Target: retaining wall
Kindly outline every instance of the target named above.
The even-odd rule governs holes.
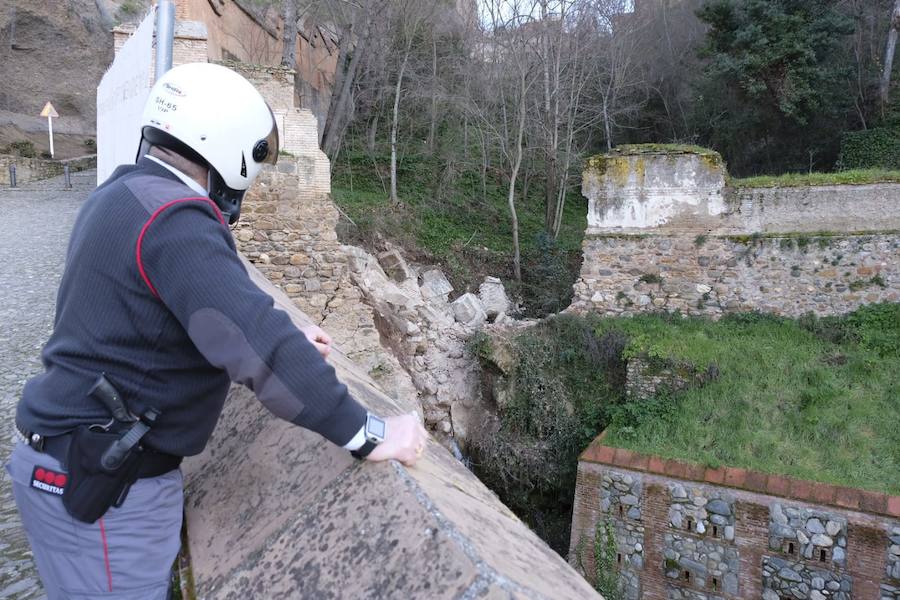
[[[588,226],[583,244],[584,258],[570,310],[625,315],[662,310],[715,317],[729,312],[758,310],[791,316],[812,312],[819,315],[843,314],[868,303],[900,301],[900,184],[886,184],[753,189],[727,188],[725,170],[717,153],[655,152],[627,148],[620,153],[591,159],[584,173],[583,192],[589,199]]]
[[[0,185],[10,186],[10,165],[15,165],[17,185],[52,178],[63,174],[65,165],[69,165],[71,173],[96,168],[97,164],[96,155],[85,156],[64,160],[55,160],[36,158],[26,158],[8,155],[0,155]]]

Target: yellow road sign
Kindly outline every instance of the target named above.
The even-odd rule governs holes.
[[[41,117],[49,117],[54,118],[59,117],[59,115],[49,100],[44,107],[40,114]]]

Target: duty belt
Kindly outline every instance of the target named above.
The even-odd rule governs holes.
[[[22,438],[22,441],[38,452],[45,453],[56,459],[63,465],[67,464],[68,449],[72,434],[68,433],[54,436],[47,436],[34,432],[29,432],[16,424],[16,430]],[[179,467],[183,457],[160,452],[145,447],[143,460],[138,471],[138,478],[149,478],[159,476]]]

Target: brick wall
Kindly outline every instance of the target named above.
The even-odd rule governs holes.
[[[693,600],[750,598],[777,599],[894,600],[900,596],[900,568],[893,567],[900,562],[900,497],[728,467],[714,468],[644,455],[595,443],[582,454],[579,463],[569,562],[584,571],[590,580],[593,569],[593,539],[598,524],[608,519],[617,531],[626,523],[640,524],[644,532],[642,569],[628,569],[627,576],[638,573],[642,597]],[[636,512],[621,511],[608,491],[611,481],[641,482]]]

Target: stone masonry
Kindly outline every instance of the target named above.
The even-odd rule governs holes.
[[[591,574],[592,557],[588,551],[598,523],[616,515],[621,492],[609,492],[609,482],[641,481],[640,495],[632,494],[640,514],[642,533],[642,570],[622,569],[624,585],[634,586],[633,577],[637,573],[642,597],[687,600],[725,600],[751,598],[770,600],[849,600],[896,600],[900,584],[896,573],[900,548],[900,498],[863,490],[833,486],[729,467],[711,468],[603,446],[600,437],[580,456],[570,550],[570,562]]]
[[[583,192],[589,199],[588,227],[583,245],[584,261],[570,310],[623,316],[656,310],[717,317],[730,312],[755,310],[797,317],[810,311],[818,315],[843,314],[869,303],[900,301],[900,184],[758,189],[732,189],[725,187],[725,170],[716,153],[666,153],[626,147],[618,153],[590,160],[584,174]]]
[[[196,597],[213,599],[278,598],[395,598],[430,600],[475,598],[553,600],[600,598],[583,579],[506,508],[471,472],[432,439],[416,468],[406,468],[397,463],[362,462],[317,435],[271,416],[245,387],[234,387],[207,450],[185,462],[187,536]],[[354,396],[374,412],[390,416],[415,409],[415,400],[388,397],[375,386],[371,378],[337,349],[328,360]],[[251,277],[299,327],[312,322],[258,270],[247,264]]]
[[[10,166],[15,164],[17,185],[23,185],[30,182],[43,180],[62,175],[67,164],[70,169],[70,173],[73,173],[96,168],[96,155],[92,155],[65,160],[55,160],[36,158],[26,158],[0,154],[0,185],[6,186],[10,185]]]

